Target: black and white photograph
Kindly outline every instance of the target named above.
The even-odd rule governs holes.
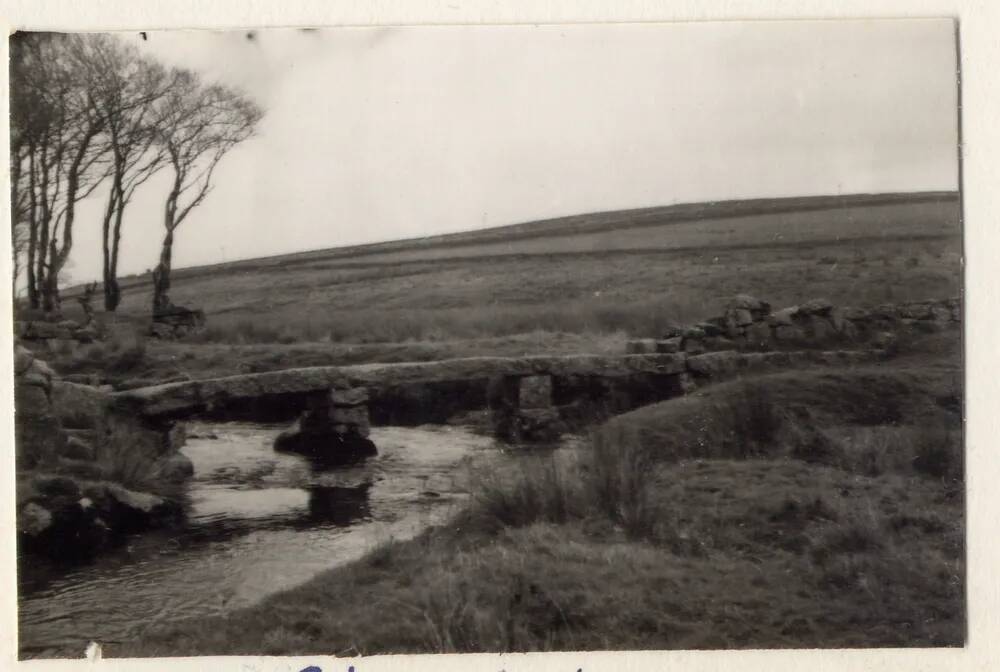
[[[960,22],[945,17],[512,25],[439,25],[86,31],[18,30],[9,36],[9,160],[14,426],[14,497],[18,659],[130,658],[622,651],[963,648],[968,643]]]

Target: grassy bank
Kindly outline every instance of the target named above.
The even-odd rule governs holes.
[[[106,647],[107,655],[292,654],[364,655],[407,652],[780,647],[952,646],[964,643],[963,461],[956,342],[944,350],[940,340],[879,366],[847,370],[809,369],[728,382],[622,416],[602,428],[580,449],[524,457],[469,479],[472,505],[451,524],[431,530],[411,542],[383,544],[359,562],[324,573],[305,585],[223,618],[182,622],[150,631],[137,641]]]

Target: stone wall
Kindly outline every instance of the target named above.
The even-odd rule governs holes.
[[[172,305],[167,308],[161,309],[154,313],[150,327],[150,335],[162,339],[172,339],[179,338],[191,333],[195,333],[204,329],[206,322],[205,313],[201,310]]]
[[[17,469],[17,526],[19,542],[25,550],[64,560],[84,560],[125,535],[172,522],[182,513],[179,501],[163,495],[171,484],[179,483],[194,473],[190,460],[178,451],[183,442],[182,429],[116,410],[109,390],[60,380],[53,371],[21,344],[15,345],[15,453]],[[148,487],[157,490],[160,494],[142,491]]]
[[[81,324],[72,320],[49,321],[43,320],[20,320],[15,322],[15,337],[32,347],[53,350],[61,347],[73,349],[78,345],[90,343],[101,339],[101,334],[96,324],[92,322]]]
[[[728,302],[723,314],[697,324],[672,329],[660,338],[635,339],[627,343],[627,353],[639,354],[684,352],[693,355],[708,351],[761,351],[853,346],[884,348],[895,338],[904,333],[929,333],[960,325],[962,318],[961,300],[957,298],[880,305],[873,308],[838,307],[823,299],[814,299],[799,305],[773,311],[769,303],[748,295],[738,295]]]
[[[15,406],[15,461],[17,470],[37,468],[52,464],[58,456],[66,449],[67,437],[63,431],[52,403],[52,390],[55,374],[42,360],[38,359],[25,347],[18,344],[15,348],[14,366],[15,370],[14,392]]]
[[[59,379],[50,367],[19,343],[15,348],[15,400],[16,462],[19,469],[58,469],[93,478],[114,478],[124,470],[136,481],[146,480],[152,483],[181,481],[192,473],[190,461],[178,451],[183,443],[183,425],[135,414],[115,404],[109,388],[79,384]]]

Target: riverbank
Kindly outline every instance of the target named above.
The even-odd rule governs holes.
[[[323,573],[307,583],[225,617],[191,619],[152,630],[140,639],[105,647],[108,656],[295,654],[367,655],[405,652],[788,647],[957,646],[964,644],[964,511],[960,347],[957,334],[936,334],[879,366],[785,372],[710,386],[691,395],[646,407],[613,420],[580,448],[521,459],[509,469],[478,475],[468,483],[473,503],[454,520],[407,542],[382,544],[358,562]]]
[[[335,565],[350,563],[387,539],[408,540],[432,525],[442,523],[467,500],[466,490],[453,475],[468,461],[504,459],[495,449],[492,439],[458,427],[375,427],[372,434],[381,454],[349,468],[325,469],[300,456],[274,452],[273,443],[283,424],[194,422],[189,425],[184,451],[194,465],[194,475],[184,486],[184,517],[168,528],[131,534],[83,564],[52,563],[39,556],[23,556],[19,580],[19,647],[22,658],[79,657],[92,640],[107,644],[142,639],[146,630],[172,621],[221,615],[242,609],[278,592],[299,586]]]

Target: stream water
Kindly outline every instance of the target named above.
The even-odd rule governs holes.
[[[250,605],[273,593],[301,584],[324,570],[356,559],[382,542],[409,538],[450,516],[466,497],[456,477],[461,464],[478,453],[485,456],[494,441],[457,427],[375,428],[371,435],[381,454],[358,466],[319,472],[301,457],[273,452],[272,440],[283,427],[252,424],[189,424],[189,437],[183,451],[194,462],[195,474],[187,489],[191,507],[182,529],[136,535],[126,544],[87,565],[66,570],[33,572],[19,587],[19,640],[22,657],[80,657],[89,642],[115,643],[138,637],[147,628],[178,619],[222,614]]]

